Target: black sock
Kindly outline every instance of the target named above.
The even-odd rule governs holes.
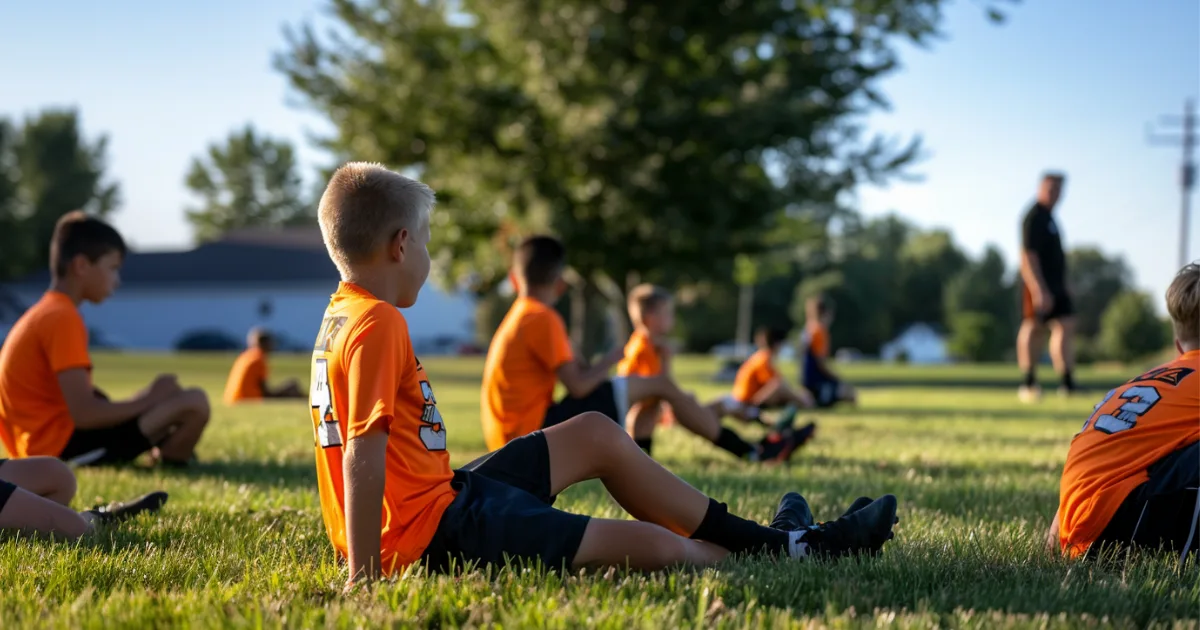
[[[1072,372],[1069,368],[1063,372],[1061,376],[1062,382],[1062,386],[1067,389],[1071,390],[1075,389],[1075,385]]]
[[[717,438],[713,443],[717,446],[731,453],[737,457],[742,458],[754,451],[754,447],[745,441],[735,433],[727,428],[722,427],[720,433]]]
[[[638,447],[642,449],[647,455],[651,455],[652,438],[635,438],[634,440]]]
[[[1034,387],[1036,384],[1036,368],[1032,368],[1026,371],[1024,375],[1024,380],[1023,384],[1027,387]]]
[[[728,513],[727,505],[710,498],[708,508],[702,521],[690,538],[709,542],[720,546],[735,554],[746,552],[766,551],[773,554],[787,555],[790,532],[773,529]]]

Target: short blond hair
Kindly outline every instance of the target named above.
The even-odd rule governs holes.
[[[673,296],[665,289],[656,285],[642,284],[635,287],[630,293],[628,299],[628,310],[630,318],[634,324],[639,325],[643,324],[643,318],[645,314],[652,312],[666,304],[671,302]]]
[[[1193,262],[1183,267],[1168,288],[1166,294],[1167,311],[1172,319],[1176,340],[1190,349],[1200,349],[1200,264]]]
[[[431,210],[435,202],[435,192],[425,184],[391,171],[379,164],[362,162],[351,162],[343,165],[334,172],[321,198],[318,210],[318,219],[323,239],[330,257],[344,277],[348,267],[371,259],[383,244],[393,237],[396,231],[403,228],[415,229],[421,216]]]

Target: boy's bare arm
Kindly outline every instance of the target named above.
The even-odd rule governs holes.
[[[73,421],[79,429],[96,429],[114,426],[138,416],[179,391],[179,386],[173,375],[161,375],[142,392],[129,400],[116,402],[104,400],[96,395],[88,371],[84,368],[74,368],[60,372],[57,376],[59,384]]]
[[[587,396],[608,378],[611,369],[624,357],[623,348],[616,348],[595,364],[585,367],[583,363],[578,361],[568,361],[557,368],[556,373],[560,381],[567,389],[571,397],[580,398]]]
[[[372,433],[351,438],[348,443],[343,464],[343,481],[345,489],[347,539],[349,574],[347,585],[378,579],[381,571],[381,534],[382,508],[385,484],[387,433],[380,430]]]

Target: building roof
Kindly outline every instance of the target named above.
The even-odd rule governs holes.
[[[336,284],[340,276],[327,255],[317,229],[291,229],[287,230],[246,230],[230,233],[221,239],[184,251],[130,252],[122,266],[121,283],[123,287],[157,287],[184,288],[216,285],[229,286],[271,283],[321,283]],[[50,278],[47,269],[23,279],[19,284],[48,285]]]

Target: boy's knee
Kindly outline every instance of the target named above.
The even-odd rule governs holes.
[[[629,441],[629,437],[613,418],[599,412],[586,412],[576,417],[575,421],[586,433],[588,442],[599,448],[610,448],[625,441]]]
[[[198,417],[202,419],[206,424],[211,414],[211,406],[207,395],[201,388],[190,388],[183,391],[181,395],[185,397],[187,407],[191,411]]]

